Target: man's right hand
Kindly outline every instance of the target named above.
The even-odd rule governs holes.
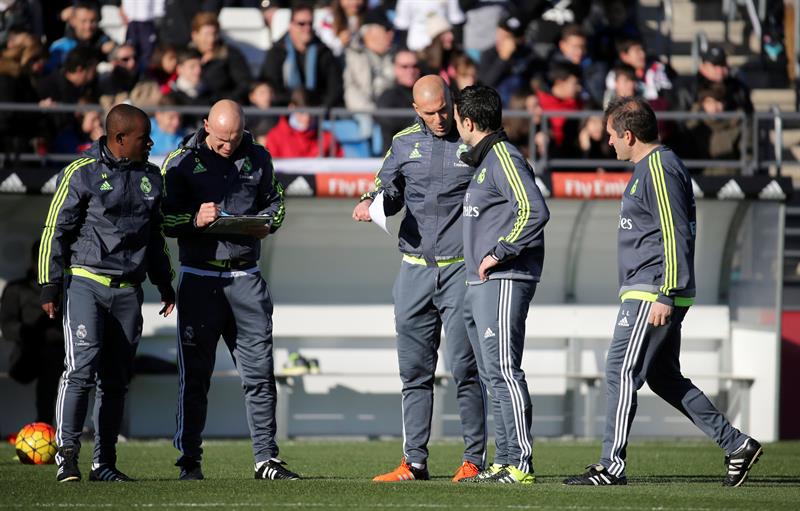
[[[355,221],[364,222],[371,222],[371,217],[369,212],[369,208],[373,202],[372,199],[365,199],[357,204],[353,211],[352,217]]]
[[[49,302],[41,305],[43,310],[48,315],[49,319],[55,319],[56,315],[57,308],[55,303],[51,302]]]
[[[214,202],[206,202],[201,205],[195,217],[195,225],[199,228],[204,228],[219,217],[220,208]]]

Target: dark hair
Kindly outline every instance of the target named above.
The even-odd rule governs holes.
[[[97,1],[87,0],[78,0],[73,3],[72,7],[76,10],[81,9],[91,10],[99,15],[100,11],[99,6]]]
[[[302,87],[299,87],[292,90],[290,96],[290,103],[293,107],[300,108],[312,108],[320,105],[320,100],[314,94],[310,94],[308,90]]]
[[[196,59],[201,60],[202,56],[198,50],[194,49],[185,49],[178,52],[176,58],[177,65],[181,65],[189,60]]]
[[[720,102],[725,103],[727,93],[725,84],[721,82],[712,82],[700,88],[698,92],[698,103],[702,103],[707,98],[712,98]]]
[[[615,74],[615,77],[621,76],[625,76],[634,82],[638,81],[635,70],[632,66],[623,63],[619,63],[613,70]]]
[[[560,37],[560,41],[566,40],[568,38],[574,36],[580,37],[586,39],[587,37],[585,32],[582,27],[578,24],[567,24],[561,31]]]
[[[248,89],[248,94],[252,93],[259,87],[263,85],[267,87],[273,92],[275,88],[269,80],[258,80],[251,83]]]
[[[299,0],[292,2],[290,10],[290,20],[293,21],[296,14],[299,12],[307,10],[313,13],[314,9],[313,5],[307,0]]]
[[[555,84],[555,82],[567,80],[569,77],[574,76],[580,81],[582,73],[580,67],[570,62],[558,62],[553,64],[552,64],[548,73],[548,79],[551,84]]]
[[[636,46],[641,46],[644,50],[644,44],[642,40],[638,38],[634,37],[628,37],[617,40],[616,44],[616,48],[618,53],[627,53],[631,47]]]
[[[82,45],[78,45],[69,52],[66,57],[63,66],[64,71],[69,72],[74,72],[80,69],[84,69],[95,66],[98,61],[97,52],[92,48]]]
[[[480,132],[492,132],[500,129],[502,122],[502,103],[499,95],[495,89],[481,85],[472,85],[461,90],[456,99],[456,106],[459,116],[462,118],[470,118]]]
[[[658,128],[655,113],[647,101],[639,97],[615,97],[607,106],[604,116],[604,125],[610,120],[612,129],[616,132],[617,136],[622,137],[625,131],[629,131],[640,141],[644,143],[650,143],[658,140]]]
[[[217,14],[213,12],[205,11],[200,11],[192,18],[191,23],[191,31],[195,32],[199,31],[202,27],[207,26],[212,26],[219,30],[220,26]]]

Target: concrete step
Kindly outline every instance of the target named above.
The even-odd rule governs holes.
[[[671,59],[671,64],[672,66],[678,74],[690,76],[694,74],[694,70],[692,68],[692,57],[690,54],[686,55],[678,55],[673,52]],[[745,64],[749,57],[746,55],[728,55],[728,63],[730,67],[735,69]]]
[[[753,89],[751,92],[751,99],[756,111],[768,111],[773,105],[777,105],[783,111],[795,111],[795,91],[792,89]]]

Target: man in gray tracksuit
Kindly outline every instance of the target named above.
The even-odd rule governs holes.
[[[480,377],[491,390],[493,400],[499,403],[499,414],[495,414],[496,436],[505,438],[505,449],[496,451],[494,464],[473,478],[472,482],[529,484],[534,482],[531,428],[532,413],[530,397],[524,373],[521,368],[527,313],[541,275],[544,257],[544,228],[549,219],[549,211],[535,181],[533,169],[515,147],[509,143],[502,127],[502,107],[500,97],[494,89],[482,86],[470,86],[462,90],[456,104],[455,119],[461,138],[473,148],[461,156],[461,160],[477,169],[465,195],[462,213],[467,285],[465,300],[465,318],[470,339],[479,358]]]
[[[90,390],[95,387],[94,425],[95,443],[90,481],[132,481],[116,468],[116,444],[123,413],[125,396],[132,373],[134,357],[142,331],[142,283],[147,275],[158,288],[164,307],[161,312],[165,317],[172,311],[175,299],[169,254],[161,228],[162,183],[158,168],[146,162],[151,148],[150,124],[145,112],[124,103],[113,108],[106,118],[106,136],[102,137],[77,159],[61,171],[45,223],[40,245],[38,279],[42,287],[42,307],[52,320],[63,291],[65,353],[65,366],[56,404],[57,478],[59,482],[80,481],[81,475],[78,465],[80,437],[86,416]]]
[[[563,483],[571,485],[626,485],[626,449],[630,428],[637,409],[637,392],[646,381],[656,394],[680,411],[725,450],[728,471],[723,485],[738,486],[744,482],[750,469],[762,453],[760,444],[735,428],[713,405],[701,390],[681,374],[679,358],[682,322],[695,297],[694,254],[696,230],[695,202],[690,176],[680,159],[669,149],[659,143],[656,116],[646,101],[631,97],[615,99],[606,109],[606,128],[618,159],[635,162],[634,172],[623,195],[618,228],[618,255],[621,305],[606,363],[607,405],[606,426],[600,463],[587,467],[587,473],[566,479]]]
[[[486,446],[484,390],[480,382],[475,358],[464,327],[462,310],[465,280],[461,231],[461,206],[464,192],[473,174],[473,169],[459,160],[458,155],[467,149],[460,139],[452,121],[452,103],[447,85],[438,76],[430,75],[419,79],[414,88],[414,106],[419,116],[414,124],[396,134],[376,179],[376,192],[363,196],[352,217],[360,221],[370,221],[368,208],[377,193],[383,193],[385,214],[394,215],[405,205],[406,213],[400,228],[399,248],[403,255],[401,266],[393,290],[399,369],[403,385],[402,396],[404,458],[397,469],[373,478],[380,482],[428,479],[427,461],[432,413],[434,382],[442,324],[446,335],[446,359],[454,377],[465,447],[464,460],[454,476],[455,480],[474,475],[484,465]]]
[[[299,479],[278,457],[275,414],[276,400],[273,353],[272,320],[273,305],[269,289],[258,268],[262,239],[282,226],[285,211],[283,189],[276,178],[269,153],[244,130],[244,117],[240,106],[231,100],[221,100],[212,107],[203,128],[187,138],[176,151],[169,154],[162,167],[165,181],[165,235],[178,238],[181,273],[178,291],[178,342],[179,392],[174,445],[182,454],[177,462],[182,480],[199,480],[204,478],[201,468],[202,436],[207,414],[207,401],[219,338],[223,337],[242,379],[248,423],[253,444],[256,479]],[[262,215],[265,223],[243,234],[223,235],[205,232],[209,224],[223,215]]]

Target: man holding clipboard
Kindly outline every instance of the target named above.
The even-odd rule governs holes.
[[[281,226],[285,212],[282,186],[277,182],[269,153],[244,130],[244,117],[241,107],[233,101],[221,100],[212,107],[202,129],[187,138],[176,151],[169,154],[162,167],[165,182],[164,229],[167,236],[178,238],[181,274],[178,292],[178,344],[179,392],[175,446],[182,454],[177,462],[182,480],[201,480],[202,435],[207,413],[207,395],[214,366],[217,341],[222,337],[231,352],[242,380],[249,428],[252,437],[256,479],[299,479],[277,456],[275,409],[276,405],[271,316],[273,308],[270,292],[258,269],[261,240]]]

